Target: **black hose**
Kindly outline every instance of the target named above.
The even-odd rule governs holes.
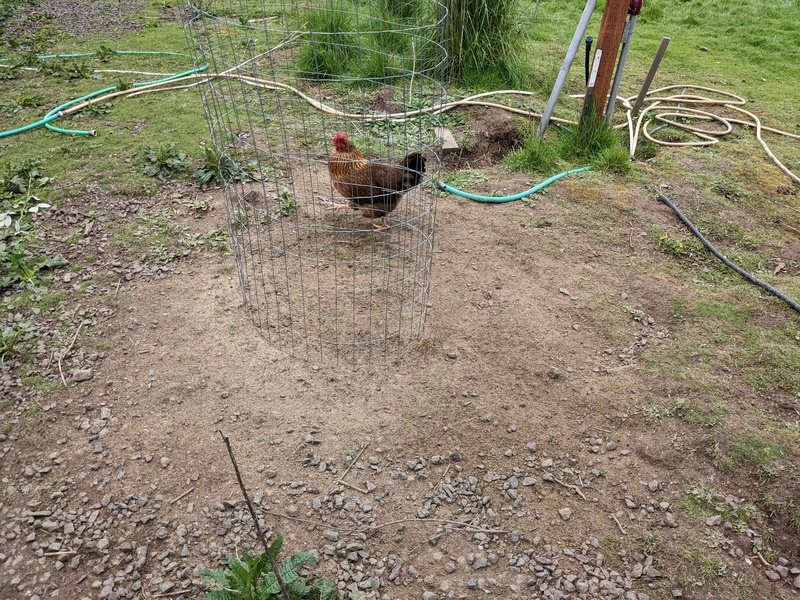
[[[733,263],[723,255],[713,246],[708,241],[688,219],[660,190],[656,189],[661,198],[677,215],[680,219],[705,246],[719,259],[730,268],[745,278],[784,301],[792,308],[800,314],[800,304],[765,282],[748,273]]]

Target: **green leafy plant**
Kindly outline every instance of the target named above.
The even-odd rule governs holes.
[[[96,58],[102,62],[108,62],[110,58],[111,58],[117,55],[116,51],[110,48],[103,45],[100,45],[99,49],[95,53]]]
[[[288,216],[298,209],[302,204],[292,195],[288,189],[284,188],[278,200],[279,206],[277,212],[279,217]]]
[[[221,184],[227,181],[243,181],[247,179],[248,175],[229,155],[223,153],[218,157],[213,148],[206,146],[203,150],[203,163],[193,172],[193,177],[202,188],[214,184]]]
[[[83,61],[68,61],[64,64],[63,75],[67,80],[80,79],[88,79],[93,77],[94,71],[92,67],[87,63]]]
[[[20,66],[15,64],[10,66],[7,68],[0,68],[0,81],[8,81],[12,80],[17,79],[22,76],[22,72]]]
[[[193,248],[204,248],[222,253],[228,253],[231,251],[230,238],[230,233],[226,230],[215,229],[204,233],[199,233],[189,237],[183,242],[186,247]]]
[[[65,260],[58,256],[53,257],[35,252],[37,245],[37,237],[31,216],[51,206],[32,193],[34,189],[47,185],[51,180],[40,171],[40,161],[28,159],[19,163],[7,163],[0,172],[0,290],[22,282],[27,287],[35,287],[40,284],[39,275],[41,271],[66,264]]]
[[[153,177],[160,175],[165,176],[170,176],[177,173],[186,171],[188,167],[185,162],[186,157],[185,153],[178,151],[172,143],[168,143],[157,147],[146,147],[142,152],[142,158],[145,164],[143,171],[145,174]]]
[[[30,107],[34,108],[42,106],[46,103],[46,101],[43,96],[36,94],[28,96],[22,96],[18,98],[15,102],[18,106],[23,107]]]
[[[32,232],[25,232],[7,241],[0,241],[0,283],[0,290],[19,284],[23,285],[29,289],[36,289],[42,284],[41,275],[42,271],[49,270],[67,264],[67,260],[60,256],[50,257],[33,253],[36,243],[36,239]]]
[[[6,356],[10,355],[20,336],[19,330],[9,327],[5,327],[0,334],[0,364],[4,364]]]
[[[102,103],[94,103],[82,109],[81,112],[82,115],[93,116],[98,116],[110,113],[113,106],[113,102],[106,102]]]
[[[203,570],[207,592],[206,600],[281,600],[283,597],[277,577],[270,567],[269,557],[264,553],[254,557],[244,552],[240,559],[231,557],[227,561],[227,568],[220,570]],[[321,600],[335,600],[338,596],[337,590],[330,581],[323,579],[314,580],[309,586],[298,571],[305,564],[316,565],[316,561],[312,555],[306,552],[298,552],[279,564],[278,571],[290,597],[294,600],[317,597]],[[275,540],[269,547],[270,556],[276,561],[283,545],[283,537],[278,533]]]

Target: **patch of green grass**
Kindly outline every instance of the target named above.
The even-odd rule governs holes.
[[[352,63],[351,58],[357,46],[354,35],[355,25],[352,19],[352,13],[341,4],[334,4],[327,10],[309,10],[305,17],[309,33],[308,37],[309,43],[303,46],[296,63],[297,69],[301,77],[317,80],[329,79],[344,73]]]
[[[749,307],[730,302],[723,302],[707,299],[701,299],[692,307],[691,315],[696,318],[709,318],[728,323],[737,327],[745,327],[753,311]]]
[[[746,528],[749,519],[758,517],[760,513],[755,505],[748,503],[738,505],[736,511],[727,503],[724,496],[715,492],[710,488],[702,484],[692,484],[687,489],[680,503],[681,508],[697,519],[704,520],[714,515],[721,515],[723,520],[731,523],[739,532]]]
[[[740,348],[735,360],[735,365],[741,368],[746,382],[762,393],[769,393],[784,390],[794,395],[800,394],[800,345],[792,341],[789,332],[772,331],[772,332],[752,329],[747,331],[746,343]]]
[[[653,555],[661,546],[662,542],[661,538],[657,535],[648,532],[644,534],[642,549],[642,552],[646,555]]]
[[[25,417],[27,424],[30,426],[34,424],[41,418],[44,413],[42,406],[38,402],[29,400],[25,405],[23,409],[23,413]]]
[[[534,131],[528,131],[524,138],[523,147],[508,153],[503,160],[503,165],[513,171],[535,173],[552,173],[557,170],[559,159],[558,153],[555,146],[536,136]]]
[[[32,387],[43,396],[45,396],[61,388],[61,383],[56,380],[48,380],[41,376],[38,375],[34,376],[29,376],[22,379],[24,385]]]
[[[132,222],[120,228],[111,241],[112,245],[123,248],[133,257],[137,257],[144,262],[168,262],[186,254],[188,250],[180,248],[180,242],[186,231],[186,227],[175,223],[175,212],[170,210],[161,210],[154,214],[137,216]]]
[[[0,434],[6,435],[7,436],[13,428],[13,424],[9,422],[5,422],[0,425]]]
[[[698,424],[708,428],[712,428],[725,423],[725,418],[732,412],[729,406],[722,402],[717,402],[709,407],[701,406],[696,402],[683,399],[672,401],[669,408],[669,414],[676,416],[691,424]]]
[[[631,169],[630,157],[628,151],[620,145],[612,144],[611,146],[602,148],[595,156],[593,163],[596,168],[607,173],[624,175],[630,173]]]
[[[777,474],[774,464],[775,460],[787,458],[787,451],[784,445],[777,443],[770,443],[758,434],[749,434],[731,442],[722,459],[722,463],[727,469],[731,469],[737,465],[745,463],[759,468],[761,475],[768,479],[774,478]]]
[[[797,507],[791,514],[789,521],[789,525],[795,530],[800,531],[800,507]]]
[[[624,541],[620,535],[616,533],[611,533],[603,538],[600,542],[600,546],[603,551],[604,555],[612,561],[618,561],[619,553],[622,549],[624,545]]]
[[[709,581],[719,577],[723,577],[727,571],[727,564],[720,558],[707,553],[701,552],[697,550],[687,550],[683,551],[683,558],[697,567],[704,580]]]
[[[552,173],[560,169],[565,170],[578,166],[590,165],[601,171],[613,174],[628,174],[631,170],[630,160],[627,150],[622,146],[619,133],[594,114],[588,114],[577,126],[564,129],[553,128],[542,138],[536,137],[536,128],[532,126],[523,132],[523,144],[520,149],[510,152],[503,163],[512,170],[524,172],[537,172]]]
[[[140,156],[145,147],[157,147],[166,141],[185,151],[188,163],[200,158],[200,141],[208,138],[208,129],[199,96],[195,89],[139,96],[132,99],[117,97],[112,106],[64,117],[55,123],[61,127],[97,130],[97,137],[66,136],[39,128],[17,135],[0,139],[0,154],[15,163],[32,156],[39,156],[46,161],[48,172],[58,173],[64,185],[49,197],[56,202],[84,186],[93,185],[100,191],[151,195],[159,185],[140,171],[139,164],[130,159]],[[64,81],[41,72],[23,71],[13,86],[0,86],[0,105],[9,104],[20,96],[41,95],[48,99],[48,107],[118,83],[119,74],[96,74],[97,78]],[[114,47],[134,50],[171,49],[183,52],[186,42],[178,23],[165,23],[158,29],[143,29],[114,41]],[[131,69],[137,67],[146,71],[176,73],[190,69],[191,63],[187,57],[165,56],[136,57],[115,55],[86,59],[93,68]],[[97,51],[97,37],[88,39],[66,38],[41,50],[49,53]],[[9,116],[0,114],[0,129],[5,130],[23,126],[35,120],[25,109]],[[130,83],[148,78],[123,75]]]
[[[588,111],[577,127],[572,127],[566,132],[561,141],[560,153],[562,157],[574,157],[575,159],[593,161],[603,152],[620,147],[620,139],[616,131],[607,124],[602,116],[593,111]]]

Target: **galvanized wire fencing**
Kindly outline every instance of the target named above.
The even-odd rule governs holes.
[[[201,93],[221,174],[242,295],[254,322],[274,346],[305,359],[355,363],[400,354],[421,337],[430,286],[435,210],[435,186],[441,165],[435,130],[444,96],[441,80],[445,55],[439,39],[445,12],[438,0],[337,0],[279,1],[190,0],[187,36],[198,64],[209,63],[208,76]],[[339,133],[344,133],[371,164],[356,162],[356,176],[368,177],[371,193],[348,198],[350,189],[329,168],[329,156],[336,153],[331,140]],[[399,165],[414,152],[425,157],[425,171],[418,180],[397,183],[397,169],[406,176],[410,170]],[[400,202],[380,211],[366,210],[390,196]],[[343,210],[331,210],[332,202],[351,205]]]

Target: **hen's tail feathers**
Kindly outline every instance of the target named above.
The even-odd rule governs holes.
[[[425,171],[426,159],[420,152],[415,152],[406,156],[400,164],[407,169],[406,177],[407,189],[413,188],[419,184]]]

